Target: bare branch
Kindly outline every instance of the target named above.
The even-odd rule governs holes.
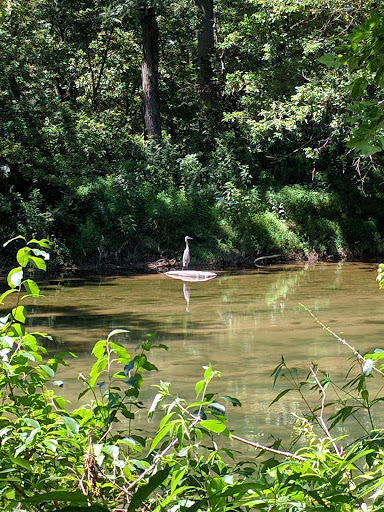
[[[260,450],[265,451],[276,454],[281,456],[293,458],[297,460],[303,461],[307,460],[305,458],[297,455],[293,453],[279,450],[253,442],[235,435],[231,433],[230,438],[231,438]],[[177,405],[181,410],[194,420],[191,426],[193,426],[201,420],[201,418],[197,417],[192,414],[186,409],[178,402]]]
[[[339,336],[335,333],[328,327],[321,322],[312,312],[310,309],[303,305],[304,304],[299,303],[314,319],[319,325],[333,336],[344,345],[348,347],[353,353],[359,362],[360,364],[364,364],[366,361],[362,355],[344,339]],[[383,372],[374,366],[371,369],[384,376],[384,372]]]
[[[307,459],[301,456],[297,455],[293,453],[275,449],[267,446],[256,443],[240,437],[233,434],[231,434],[231,439],[234,439],[242,443],[253,447],[260,450],[269,452],[278,455],[295,459],[301,461],[306,461]]]
[[[314,368],[310,366],[310,371],[321,393],[321,408],[319,418],[318,416],[319,423],[321,427],[331,442],[337,455],[341,457],[342,455],[342,450],[338,448],[337,444],[336,444],[331,435],[324,418],[324,414],[326,394],[325,390],[320,381],[317,375],[318,369],[314,370]]]

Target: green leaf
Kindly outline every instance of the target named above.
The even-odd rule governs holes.
[[[109,342],[109,349],[113,351],[121,360],[121,362],[125,363],[125,362],[130,360],[130,354],[129,354],[124,346],[118,343],[113,342]]]
[[[25,417],[23,417],[22,420],[23,421],[28,425],[36,429],[40,428],[40,423],[37,421],[31,418]]]
[[[24,236],[20,235],[17,236],[12,238],[7,241],[3,244],[3,247],[5,247],[11,242],[18,239],[23,239],[26,243],[26,240]]]
[[[174,469],[172,473],[171,484],[171,491],[172,493],[176,490],[179,485],[180,480],[183,478],[187,470],[187,466],[185,466],[178,469]]]
[[[236,398],[226,395],[222,396],[220,398],[230,403],[234,406],[238,406],[241,407],[242,405],[242,403]]]
[[[41,257],[45,260],[49,260],[50,258],[50,254],[45,251],[38,249],[34,248],[30,250],[37,256]]]
[[[32,244],[33,243],[37,244],[41,247],[48,248],[51,246],[51,242],[47,239],[42,239],[38,240],[34,238],[28,241],[28,245]],[[25,241],[25,238],[24,239]]]
[[[263,484],[250,482],[248,483],[239,483],[234,485],[230,487],[219,495],[223,497],[232,496],[230,497],[237,496],[242,496],[249,493],[257,491],[265,489],[264,488]]]
[[[38,298],[40,295],[40,290],[38,286],[33,280],[29,279],[28,279],[23,282],[23,283],[28,295],[29,296],[33,296],[31,297]]]
[[[186,491],[194,489],[194,487],[192,486],[180,486],[170,491],[172,492],[161,502],[161,503],[156,511],[161,510],[174,510],[174,508],[169,508],[167,507],[168,503],[174,501],[177,495],[183,493],[185,495]],[[187,501],[183,499],[179,501],[180,505],[182,504],[181,510],[185,512],[190,509],[186,508],[187,503],[185,502]]]
[[[46,270],[46,265],[45,261],[41,258],[39,257],[35,257],[31,256],[30,255],[29,260],[36,268],[43,270]]]
[[[88,500],[86,496],[79,491],[65,490],[59,489],[61,490],[52,491],[45,493],[40,494],[36,494],[31,497],[22,500],[28,503],[42,503],[48,501],[71,502],[71,503],[86,504]],[[83,510],[91,511],[92,507],[88,507]],[[71,506],[69,507],[64,507],[68,510],[66,511],[69,512]],[[60,512],[65,509],[60,508]]]
[[[281,359],[282,359],[280,364],[275,368],[271,374],[271,376],[275,376],[274,377],[273,385],[274,387],[282,371],[285,364],[285,362],[283,357],[283,355]]]
[[[4,299],[9,295],[18,291],[14,288],[12,288],[3,293],[0,297],[0,304],[4,304]]]
[[[7,279],[8,284],[10,288],[14,288],[19,287],[22,281],[23,277],[23,272],[22,267],[16,267],[9,272]]]
[[[360,153],[364,156],[369,156],[379,152],[383,149],[379,146],[375,145],[367,140],[366,139],[362,140],[356,138],[352,138],[351,140],[346,143],[347,147],[352,148],[356,151]]]
[[[104,445],[103,448],[104,451],[114,459],[117,459],[119,455],[119,447],[114,445]]]
[[[334,68],[335,69],[340,67],[341,63],[339,57],[335,55],[331,54],[325,54],[317,59],[318,61],[319,62],[325,65],[330,68]]]
[[[15,323],[13,323],[11,327],[8,332],[9,332],[11,336],[25,337],[25,326],[21,324]]]
[[[195,386],[196,395],[196,399],[199,396],[205,384],[205,381],[203,380],[199,381],[198,381]]]
[[[168,346],[164,344],[161,344],[157,345],[152,345],[153,350],[154,349],[158,348],[163,349],[167,351],[168,351]]]
[[[137,442],[132,438],[123,438],[118,440],[119,443],[127,446],[133,450],[138,451],[139,448],[141,450],[140,446],[138,446]]]
[[[77,434],[79,431],[79,426],[75,419],[72,418],[68,416],[64,416],[64,414],[61,418],[67,427],[75,434]]]
[[[54,370],[50,367],[46,365],[43,364],[38,366],[38,368],[39,368],[48,376],[52,378],[53,378],[55,374]]]
[[[15,464],[26,469],[32,473],[33,473],[33,469],[29,462],[25,459],[21,457],[14,457],[10,455],[9,456],[10,460]]]
[[[142,508],[145,500],[168,476],[172,468],[168,466],[163,469],[158,471],[149,479],[148,483],[140,487],[137,492],[133,495],[130,503],[128,508],[128,512],[133,512],[139,508]]]
[[[160,442],[169,432],[173,430],[174,427],[177,422],[177,420],[168,423],[162,428],[160,430],[155,437],[152,442],[148,453],[151,453]]]
[[[30,255],[30,249],[27,247],[25,247],[18,250],[16,258],[21,267],[26,267],[29,261]]]
[[[270,406],[278,401],[289,392],[293,390],[291,389],[286,389],[284,390],[276,396],[273,400],[269,405]]]
[[[199,422],[200,426],[212,432],[216,433],[220,433],[226,430],[226,425],[221,422],[222,421],[216,420],[203,420]]]
[[[18,307],[13,309],[12,312],[12,313],[14,320],[20,323],[24,324],[26,319],[26,311],[24,306],[18,306]]]
[[[105,353],[106,349],[106,340],[99,340],[94,346],[92,350],[92,354],[97,358],[100,358]]]
[[[192,504],[184,509],[188,511],[189,512],[199,512],[203,510],[206,510],[205,505],[209,500],[209,496],[205,498],[201,499],[191,503]]]
[[[116,329],[112,331],[111,331],[108,336],[107,338],[108,340],[113,336],[117,334],[123,333],[127,333],[130,331],[123,329]]]
[[[205,369],[204,375],[204,379],[205,381],[209,381],[212,376],[212,367],[210,363],[208,367],[204,367]]]

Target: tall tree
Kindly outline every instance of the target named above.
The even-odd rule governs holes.
[[[206,104],[211,102],[212,98],[212,80],[213,76],[212,57],[214,46],[214,15],[213,0],[195,0],[195,3],[200,13],[200,25],[198,35],[198,82],[200,90],[200,94],[202,101]]]
[[[142,32],[143,50],[143,55],[141,67],[142,88],[143,108],[144,133],[145,137],[156,136],[161,138],[161,123],[159,99],[159,36],[158,26],[154,7],[150,7],[143,4],[140,5],[140,16]]]

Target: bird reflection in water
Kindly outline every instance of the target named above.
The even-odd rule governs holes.
[[[190,307],[189,309],[190,301],[190,287],[187,282],[183,282],[183,294],[186,301],[186,312],[190,313]]]

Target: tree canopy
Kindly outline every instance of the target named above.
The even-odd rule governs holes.
[[[382,124],[382,2],[368,1],[248,0],[239,4],[231,0],[131,1],[105,0],[3,0],[0,9],[0,186],[1,233],[4,240],[17,234],[46,236],[56,241],[57,252],[77,262],[89,261],[95,245],[105,261],[130,262],[177,256],[186,233],[199,241],[196,257],[201,261],[250,263],[261,254],[277,252],[283,254],[363,257],[380,253],[383,245]]]

